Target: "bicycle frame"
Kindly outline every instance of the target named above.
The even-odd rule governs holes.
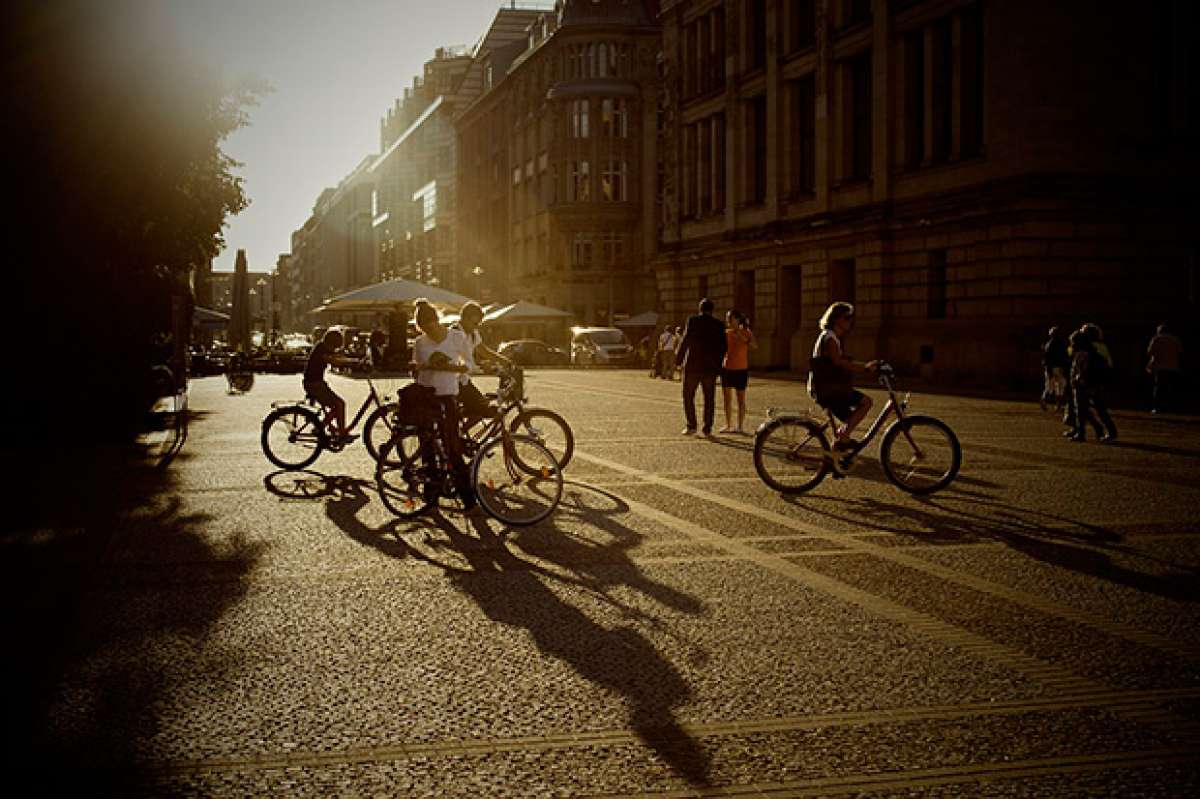
[[[908,402],[907,396],[904,400],[897,400],[893,381],[890,374],[882,374],[879,379],[888,392],[888,400],[871,424],[862,439],[857,451],[866,449],[883,427],[886,420],[894,413],[897,418],[897,422],[903,422]],[[830,430],[836,431],[837,421],[832,412],[825,410],[828,420],[826,424]],[[916,453],[920,455],[920,448],[905,429],[904,434]]]

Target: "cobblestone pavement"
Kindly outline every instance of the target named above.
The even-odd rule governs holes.
[[[1200,479],[1200,422],[1120,413],[1117,445],[1070,444],[1036,404],[917,395],[913,407],[948,421],[964,443],[964,470],[953,488],[927,501],[906,496],[887,483],[872,453],[852,475],[797,499],[775,495],[754,475],[750,437],[681,438],[680,387],[633,371],[546,371],[528,374],[530,399],[566,415],[578,439],[563,505],[548,521],[508,532],[489,519],[467,519],[452,510],[416,523],[394,520],[374,494],[371,464],[362,446],[321,457],[308,472],[277,472],[260,453],[260,422],[272,400],[297,397],[299,377],[260,376],[251,394],[230,397],[220,377],[193,381],[190,439],[169,469],[170,483],[129,513],[88,575],[83,603],[41,735],[85,765],[116,769],[131,792],[175,795],[380,796],[1165,796],[1200,795]],[[753,424],[770,405],[803,405],[800,383],[756,378],[749,389]],[[362,381],[333,378],[353,410],[365,393]]]

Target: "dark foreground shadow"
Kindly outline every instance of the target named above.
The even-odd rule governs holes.
[[[202,533],[208,516],[186,510],[174,474],[193,454],[176,449],[166,465],[132,444],[70,451],[5,453],[25,466],[10,486],[23,501],[11,509],[1,542],[0,595],[7,610],[4,631],[8,689],[4,713],[10,761],[37,775],[37,793],[59,796],[83,787],[89,796],[139,792],[148,747],[160,726],[161,701],[179,687],[163,674],[155,657],[139,658],[153,640],[198,641],[244,595],[246,575],[262,556],[260,548],[236,537],[217,551]],[[223,668],[209,661],[205,668]]]
[[[413,520],[398,520],[374,527],[362,522],[358,516],[374,495],[374,486],[364,480],[313,474],[284,479],[292,488],[283,489],[273,480],[274,491],[324,501],[327,517],[353,540],[397,558],[416,558],[440,567],[459,591],[471,598],[491,621],[526,630],[541,653],[566,663],[581,677],[622,697],[629,710],[629,727],[679,775],[695,786],[708,784],[709,756],[696,740],[690,737],[675,718],[675,708],[690,700],[692,691],[683,675],[638,628],[648,626],[668,636],[671,629],[651,612],[636,608],[612,595],[616,585],[632,589],[677,612],[697,615],[706,611],[702,601],[646,576],[627,554],[643,537],[614,518],[628,508],[618,497],[581,484],[569,484],[559,511],[537,526],[508,530],[486,515],[467,517],[453,511],[432,513]],[[585,593],[619,612],[627,621],[613,628],[601,624],[554,590],[556,584]],[[576,537],[561,524],[572,516],[583,516],[609,538],[600,544]],[[693,646],[689,656],[694,662],[705,663],[707,654]]]

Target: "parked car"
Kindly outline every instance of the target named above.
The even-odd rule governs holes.
[[[572,327],[572,340],[571,353],[572,363],[577,366],[606,365],[631,365],[633,361],[633,349],[624,332],[615,327]]]
[[[568,365],[571,361],[570,356],[566,351],[560,348],[551,346],[540,340],[528,339],[503,342],[497,351],[517,364],[524,366],[557,365]]]

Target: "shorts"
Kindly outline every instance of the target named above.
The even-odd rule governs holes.
[[[304,381],[303,385],[306,395],[312,398],[325,407],[336,407],[345,403],[340,398],[325,381]]]
[[[722,369],[721,374],[721,385],[725,388],[731,388],[737,390],[746,390],[748,383],[748,369],[734,370]]]
[[[854,411],[861,403],[865,397],[863,393],[857,390],[851,390],[849,394],[820,404],[839,420],[843,422],[847,421]]]

